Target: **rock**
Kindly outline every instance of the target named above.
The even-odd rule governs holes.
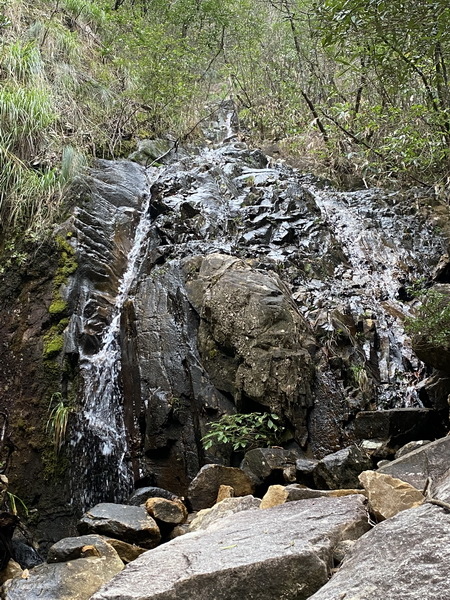
[[[418,489],[423,490],[429,476],[432,481],[437,481],[447,470],[450,463],[450,437],[445,437],[428,444],[401,457],[378,469],[378,472],[388,474],[409,483]]]
[[[365,491],[361,489],[352,489],[352,488],[328,490],[322,490],[312,489],[299,484],[291,484],[284,488],[288,494],[288,497],[286,501],[293,501],[323,497],[340,497],[348,495],[355,495],[353,494],[365,495]]]
[[[341,567],[328,583],[312,596],[309,600],[379,600],[383,598],[407,600],[427,599],[434,600],[445,600],[448,596],[450,580],[450,514],[435,506],[426,504],[417,508],[401,512],[395,516],[379,524],[356,542]]]
[[[198,346],[203,364],[215,386],[235,399],[239,411],[248,401],[286,418],[293,428],[296,441],[302,445],[307,438],[306,417],[313,403],[312,389],[314,380],[314,369],[309,351],[316,347],[307,321],[298,311],[282,281],[274,272],[255,269],[243,260],[229,255],[215,253],[186,259],[183,263],[189,300],[201,318],[198,333]]]
[[[34,567],[40,564],[44,561],[41,555],[31,546],[18,539],[13,538],[12,543],[12,554],[15,561],[19,563],[22,569],[29,569]]]
[[[359,475],[359,479],[367,493],[370,510],[378,520],[382,520],[390,518],[401,511],[416,507],[422,504],[424,500],[424,494],[409,484],[391,476],[373,471],[365,471]]]
[[[301,458],[296,461],[296,476],[297,482],[306,485],[312,485],[314,480],[314,473],[316,468],[319,461],[315,459],[311,459]]]
[[[285,486],[279,485],[273,485],[268,488],[266,493],[263,497],[261,501],[260,508],[263,509],[271,508],[278,505],[283,504],[288,500],[289,496],[289,491],[287,491]]]
[[[13,555],[12,538],[15,528],[19,521],[18,516],[8,512],[0,512],[0,570],[4,569]]]
[[[158,526],[143,507],[106,503],[101,503],[92,508],[91,510],[84,514],[77,526],[78,530],[81,534],[95,533],[113,537],[132,544],[134,543],[146,549],[153,548],[159,543],[161,538]]]
[[[408,443],[403,446],[397,451],[395,455],[395,459],[401,458],[407,454],[428,444],[431,443],[431,440],[416,440],[418,441],[413,441]]]
[[[368,529],[366,512],[360,498],[355,496],[337,499],[323,498],[287,504],[264,511],[249,510],[223,520],[210,529],[182,536],[142,556],[127,567],[126,571],[103,587],[91,600],[169,600],[194,597],[198,600],[231,600],[254,597],[262,600],[305,600],[328,580],[334,547],[344,539],[355,539]]]
[[[329,455],[320,460],[316,468],[314,477],[317,488],[327,488],[331,489],[348,488],[355,488],[359,486],[358,475],[365,470],[369,470],[372,466],[370,459],[356,446],[354,445]]]
[[[234,490],[231,486],[225,485],[220,485],[219,488],[218,494],[216,500],[216,504],[227,498],[230,498],[235,496]]]
[[[385,442],[392,455],[395,450],[411,441],[425,439],[429,437],[435,438],[445,434],[445,429],[442,423],[442,419],[436,411],[428,408],[401,408],[395,409],[372,411],[362,411],[357,414],[353,424],[356,438],[360,440],[366,440],[370,439]]]
[[[43,563],[30,571],[27,579],[17,578],[12,580],[10,584],[6,584],[5,600],[89,600],[94,593],[106,582],[123,569],[123,564],[114,549],[98,536],[82,536],[86,539],[76,538],[71,542],[69,538],[57,543],[52,550],[52,556],[59,559],[65,557],[66,562]],[[89,557],[82,557],[84,547]],[[93,544],[83,544],[84,541],[93,541]]]
[[[281,448],[256,448],[246,453],[240,467],[255,483],[257,487],[268,482],[271,484],[290,482],[290,477],[289,470],[294,468],[294,482],[295,480],[295,468],[296,462],[299,458],[299,453]]]
[[[169,491],[158,487],[150,486],[137,489],[130,497],[128,501],[128,504],[137,506],[142,505],[150,498],[163,498],[174,501],[181,500],[181,498]]]
[[[152,140],[148,139],[138,141],[138,149],[129,156],[129,160],[136,162],[142,165],[146,166],[159,159],[160,162],[164,162],[165,157],[167,160],[167,155],[174,146],[174,143],[169,140],[163,139],[156,139]]]
[[[217,497],[220,485],[228,485],[234,488],[235,496],[245,496],[253,493],[254,489],[254,485],[247,474],[240,469],[214,464],[209,464],[204,466],[190,484],[188,492],[188,499],[193,511],[199,510],[213,506]]]
[[[65,538],[53,545],[49,550],[47,558],[47,563],[53,563],[66,562],[86,557],[86,550],[90,556],[95,556],[115,557],[117,552],[99,535],[94,534],[75,537]],[[97,553],[89,551],[89,547],[97,549]]]
[[[236,498],[227,498],[210,508],[200,510],[189,525],[188,530],[189,532],[201,529],[206,529],[218,521],[226,517],[230,516],[239,512],[251,510],[259,508],[261,501],[258,499],[250,495]]]
[[[134,560],[139,556],[146,551],[146,549],[112,538],[105,537],[105,541],[111,546],[112,546],[117,553],[124,564],[128,564]]]
[[[186,521],[188,513],[186,508],[182,502],[169,500],[162,498],[149,498],[145,504],[145,508],[150,516],[157,520],[170,524],[180,524]]]
[[[0,573],[0,585],[2,585],[9,580],[17,577],[21,577],[23,570],[19,564],[11,558],[7,565]]]

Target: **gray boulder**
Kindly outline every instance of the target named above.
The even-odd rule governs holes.
[[[299,453],[281,448],[256,448],[246,453],[240,467],[255,482],[256,487],[268,482],[271,484],[291,482],[293,476],[295,482],[296,462],[300,457]]]
[[[310,600],[340,600],[344,599],[379,600],[383,598],[407,600],[448,600],[450,584],[450,515],[440,508],[427,504],[420,507],[402,512],[378,525],[355,543],[342,566],[329,582],[311,597]]]
[[[356,445],[354,445],[329,455],[320,460],[315,470],[314,475],[315,483],[318,488],[340,489],[345,488],[356,488],[360,487],[358,477],[361,472],[372,468],[372,463],[365,453],[360,450]]]
[[[198,600],[234,600],[238,598],[265,600],[304,600],[327,582],[332,564],[333,550],[343,539],[356,539],[368,529],[366,512],[360,495],[342,498],[324,498],[290,503],[263,511],[249,510],[222,520],[211,529],[195,532],[179,537],[140,557],[128,566],[122,576],[118,576],[93,596],[92,600],[174,600],[194,597]]]
[[[82,536],[65,538],[59,541],[48,550],[47,563],[57,563],[70,561],[86,557],[86,555],[93,556],[103,556],[111,558],[116,556],[116,552],[113,547],[104,540],[101,536],[93,534],[94,535],[86,535]]]
[[[102,503],[97,505],[84,514],[77,526],[78,530],[81,534],[95,533],[116,538],[132,544],[136,544],[147,549],[155,547],[160,541],[161,537],[159,529],[156,523],[143,507],[108,503]]]
[[[428,444],[401,457],[378,469],[379,472],[391,475],[409,483],[421,491],[424,487],[429,476],[434,483],[442,477],[449,467],[450,461],[450,437],[446,437]]]
[[[208,464],[203,467],[191,483],[188,492],[188,499],[193,511],[211,507],[215,504],[220,486],[225,485],[231,486],[234,490],[234,496],[245,496],[253,493],[254,489],[254,484],[248,475],[238,468],[227,467],[216,464]]]
[[[85,539],[78,538],[62,540],[49,550],[52,558],[68,560],[65,562],[44,563],[31,570],[27,579],[17,578],[6,584],[3,599],[8,600],[88,600],[106,582],[123,569],[123,563],[113,548],[106,543],[98,536],[86,536]],[[83,557],[83,546],[86,557]],[[83,544],[84,541],[93,543]]]
[[[190,532],[202,529],[207,529],[215,523],[223,518],[228,517],[239,512],[258,509],[262,500],[249,495],[248,496],[227,498],[210,508],[199,511],[189,525],[187,531]]]

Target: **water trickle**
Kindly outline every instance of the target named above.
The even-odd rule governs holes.
[[[121,373],[121,357],[120,334],[122,311],[138,274],[145,254],[147,237],[151,226],[150,211],[151,194],[149,190],[145,195],[138,224],[113,306],[110,323],[105,327],[100,348],[95,354],[80,352],[80,372],[83,383],[82,407],[76,427],[76,434],[72,443],[76,477],[72,477],[72,482],[77,486],[73,494],[74,502],[83,510],[101,501],[117,502],[125,499],[130,492],[131,484],[131,474],[127,459],[128,444],[123,412],[122,392],[120,383]],[[149,189],[157,180],[158,168],[148,168],[147,178],[153,174],[153,181],[149,182]]]

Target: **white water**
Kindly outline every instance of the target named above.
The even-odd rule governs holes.
[[[91,355],[83,353],[80,357],[80,367],[83,383],[82,410],[74,443],[75,447],[82,448],[80,465],[73,466],[79,471],[76,483],[83,510],[98,501],[116,501],[128,493],[131,482],[131,473],[126,459],[128,450],[127,437],[124,419],[120,384],[121,360],[120,333],[122,310],[138,274],[145,254],[148,233],[151,226],[149,213],[151,198],[150,187],[159,177],[155,177],[149,184],[149,192],[145,199],[130,252],[127,258],[127,267],[122,277],[114,303],[111,320],[104,332],[101,346],[97,353]],[[147,171],[153,174],[159,171],[156,167]]]

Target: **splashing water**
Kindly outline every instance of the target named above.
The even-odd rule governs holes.
[[[136,229],[132,246],[127,259],[127,266],[122,278],[114,304],[111,321],[104,332],[101,346],[97,353],[93,355],[82,353],[80,357],[80,372],[84,384],[82,402],[82,410],[76,429],[77,433],[72,443],[76,457],[74,468],[76,476],[71,479],[77,489],[73,492],[74,503],[84,510],[96,503],[105,501],[116,502],[126,498],[131,488],[131,473],[127,460],[127,435],[124,420],[120,382],[121,368],[121,357],[120,334],[122,310],[137,276],[145,254],[147,238],[151,225],[149,213],[152,194],[148,193],[144,199],[140,220]],[[149,188],[157,181],[157,177],[149,184]],[[153,172],[159,170],[155,168],[147,170]]]

